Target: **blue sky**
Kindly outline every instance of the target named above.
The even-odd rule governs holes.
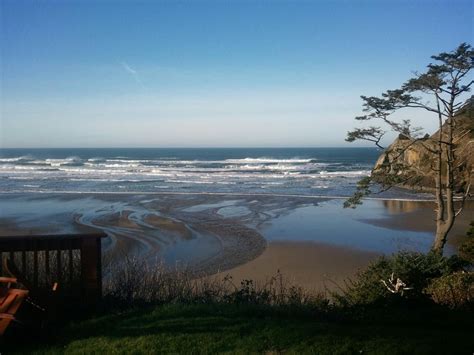
[[[473,6],[471,1],[356,1],[79,1],[41,1],[1,0],[1,96],[0,147],[114,147],[245,146],[345,146],[344,138],[347,130],[354,126],[353,117],[361,112],[360,94],[375,95],[387,89],[399,87],[415,70],[423,70],[432,54],[453,49],[462,42],[473,42]],[[434,129],[436,123],[426,114],[414,111],[405,113],[429,131]]]

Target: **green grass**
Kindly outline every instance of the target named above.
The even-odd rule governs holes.
[[[333,319],[323,315],[319,316],[314,313],[289,309],[283,310],[267,307],[247,305],[174,305],[148,307],[106,315],[69,325],[40,343],[16,341],[9,345],[5,352],[70,353],[148,353],[152,352],[173,353],[277,353],[281,352],[298,354],[305,353],[327,354],[368,353],[386,354],[399,353],[445,353],[454,354],[459,353],[472,354],[474,343],[472,339],[472,326],[451,323],[441,326],[443,320],[436,318],[435,322],[421,320],[406,325],[402,324],[382,325],[377,321],[352,322]]]

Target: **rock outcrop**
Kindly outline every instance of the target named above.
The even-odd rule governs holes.
[[[381,181],[388,179],[400,186],[423,191],[432,191],[435,186],[435,178],[436,156],[429,150],[437,148],[437,140],[439,136],[439,130],[432,135],[416,141],[401,135],[385,150],[376,162],[373,172],[375,179]],[[454,133],[455,155],[455,187],[458,192],[463,192],[471,182],[471,191],[474,191],[474,101],[471,97],[457,113],[454,119],[455,125]]]

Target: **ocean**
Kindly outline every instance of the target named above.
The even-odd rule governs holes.
[[[214,259],[221,247],[214,233],[220,235],[230,243],[233,239],[226,239],[230,232],[224,228],[228,225],[243,225],[261,234],[268,243],[324,243],[379,253],[389,253],[402,249],[427,251],[432,243],[433,212],[430,202],[413,200],[428,200],[431,196],[394,188],[383,194],[376,194],[357,209],[344,209],[342,199],[351,195],[360,179],[369,174],[380,153],[376,148],[316,148],[228,149],[0,149],[0,234],[57,233],[77,233],[84,226],[102,230],[117,240],[124,241],[153,258],[158,254],[169,266],[180,260],[188,263]],[[217,232],[206,224],[216,220],[224,222]],[[456,233],[464,233],[464,221]],[[447,253],[455,249],[448,245]]]
[[[348,196],[352,194],[359,179],[369,174],[380,152],[374,148],[205,148],[197,149],[191,148],[169,149],[159,148],[141,149],[121,148],[107,149],[0,149],[0,192],[23,192],[128,193],[228,193],[271,194],[315,196]],[[401,191],[394,191],[383,197],[416,197],[416,195]]]

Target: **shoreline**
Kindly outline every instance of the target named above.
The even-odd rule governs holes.
[[[8,206],[8,200],[15,201],[21,205],[32,205],[38,214],[30,220],[21,221],[29,212],[20,212],[6,217],[0,216],[0,236],[13,236],[41,234],[72,234],[97,230],[105,232],[109,237],[103,240],[104,256],[118,259],[127,254],[137,254],[153,263],[165,261],[171,266],[178,263],[196,274],[203,275],[210,275],[236,267],[256,258],[265,250],[267,242],[259,232],[236,221],[228,221],[213,212],[188,213],[180,210],[187,206],[184,201],[178,212],[163,212],[177,205],[179,201],[156,201],[142,199],[146,195],[130,196],[125,200],[119,196],[109,195],[107,199],[101,199],[103,195],[91,193],[87,195],[31,194],[25,193],[17,195],[9,194],[7,199],[0,200]],[[54,210],[49,217],[41,214],[51,206],[66,210],[58,213]],[[206,201],[194,201],[198,204]],[[38,208],[33,206],[39,203]]]
[[[58,195],[62,194],[73,195],[75,194],[80,195],[150,195],[164,196],[168,195],[185,196],[189,195],[204,196],[220,196],[265,197],[281,197],[296,198],[319,199],[325,199],[330,200],[332,199],[341,200],[350,198],[352,196],[332,195],[315,195],[293,194],[261,193],[220,192],[185,192],[171,191],[167,192],[161,191],[154,191],[150,192],[146,191],[120,191],[116,192],[112,191],[95,191],[91,192],[69,191],[0,191],[0,195],[29,194],[35,195],[33,194],[45,195],[49,194]],[[435,199],[418,198],[376,197],[366,197],[362,200],[377,201],[385,201],[420,202],[433,202]],[[474,198],[468,199],[465,201],[474,201]]]
[[[105,241],[104,252],[112,251],[113,258],[119,258],[125,253],[135,253],[154,262],[160,260],[169,266],[180,265],[199,276],[220,276],[227,274],[263,282],[281,269],[284,276],[294,279],[297,283],[320,291],[325,280],[323,275],[331,275],[331,279],[342,282],[379,255],[392,253],[397,249],[427,250],[432,241],[432,210],[429,202],[418,200],[412,201],[375,198],[355,209],[343,209],[340,199],[327,197],[277,195],[273,194],[185,193],[62,193],[0,193],[0,208],[4,212],[0,221],[0,236],[10,234],[71,233],[98,228],[111,236]],[[458,238],[454,233],[464,234],[463,225],[458,225],[448,241],[448,250],[455,250]],[[459,221],[466,222],[469,212]],[[469,211],[474,209],[474,205],[469,201]]]

